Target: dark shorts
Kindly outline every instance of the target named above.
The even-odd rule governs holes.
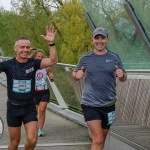
[[[9,127],[20,127],[22,125],[22,121],[25,124],[32,121],[37,121],[37,115],[35,102],[34,101],[29,104],[23,105],[14,105],[9,102],[7,102],[7,123]]]
[[[34,99],[33,97],[33,99],[36,103],[36,105],[39,105],[40,102],[45,102],[49,103],[50,99],[50,91],[49,90],[46,90],[42,91],[37,91],[39,92],[35,91]]]
[[[115,118],[115,105],[107,107],[94,107],[83,105],[81,105],[83,112],[86,123],[87,121],[96,120],[102,120],[102,128],[107,129],[109,129]]]

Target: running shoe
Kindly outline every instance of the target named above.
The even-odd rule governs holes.
[[[45,136],[44,131],[41,129],[39,129],[38,132],[38,136],[41,137]]]

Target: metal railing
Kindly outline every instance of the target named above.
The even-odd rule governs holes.
[[[128,77],[127,81],[122,83],[117,80],[117,96],[118,100],[117,105],[117,113],[120,118],[134,122],[144,125],[149,126],[150,124],[150,92],[150,70],[127,70]],[[51,95],[53,95],[51,98],[56,100],[59,108],[65,110],[63,109],[68,110],[72,107],[73,108],[75,108],[75,112],[77,110],[81,110],[80,103],[80,99],[82,94],[83,80],[79,81],[74,81],[71,75],[76,65],[74,65],[58,63],[52,67],[52,70],[54,74],[55,78],[55,82],[51,82],[49,79],[50,87],[52,92]],[[9,57],[0,57],[0,61],[4,61],[10,59]],[[0,73],[0,78],[4,80],[4,81],[6,85],[6,80],[3,73],[1,75]],[[82,120],[82,124],[84,124],[83,117]],[[129,114],[132,113],[132,115]]]

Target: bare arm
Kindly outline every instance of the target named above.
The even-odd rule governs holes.
[[[54,81],[54,76],[49,66],[47,69],[46,67],[47,74],[48,76],[51,81]]]
[[[49,58],[46,58],[42,59],[40,68],[46,68],[57,63],[58,61],[57,51],[56,50],[55,43],[54,43],[56,31],[54,27],[48,27],[47,25],[46,29],[46,33],[45,37],[43,34],[42,36],[49,44],[50,49],[49,54],[50,55]]]

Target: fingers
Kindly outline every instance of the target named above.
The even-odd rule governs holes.
[[[46,26],[46,31],[47,35],[51,34],[51,33],[55,35],[57,31],[53,26]],[[46,36],[45,35],[41,35],[41,37],[46,38]]]
[[[53,26],[46,26],[46,35],[42,35],[40,36],[51,44],[54,43],[55,35],[57,31]]]
[[[53,82],[54,80],[54,78],[53,77],[49,77],[50,81]]]
[[[50,79],[51,82],[54,82],[54,79]]]
[[[56,34],[57,31],[54,26],[46,26],[46,31],[47,33],[51,33]]]
[[[46,26],[46,31],[47,33],[52,32],[52,26]]]
[[[50,81],[53,82],[54,81],[54,77],[52,73],[50,73],[49,76]]]
[[[54,76],[49,76],[50,80],[54,80]]]
[[[84,66],[82,66],[80,70],[78,70],[77,74],[76,72],[76,77],[77,79],[81,79],[83,77],[85,70]]]
[[[117,77],[120,77],[118,78],[123,77],[123,73],[122,69],[120,69],[116,64],[115,68]]]

